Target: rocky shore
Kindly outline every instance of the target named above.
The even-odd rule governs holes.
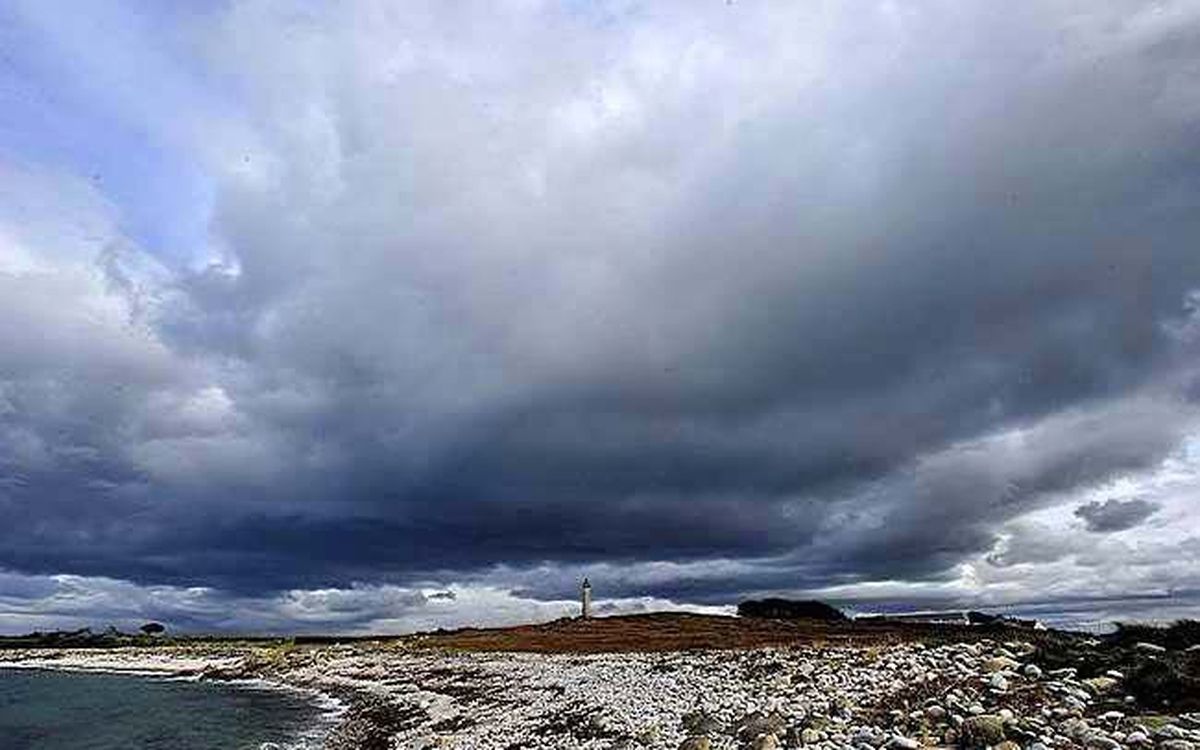
[[[1082,641],[1072,650],[1078,666],[1062,666],[1068,655],[1061,646],[982,637],[968,642],[801,645],[744,649],[646,653],[565,654],[470,652],[431,647],[415,639],[323,645],[201,644],[150,649],[29,651],[0,652],[0,661],[28,666],[152,671],[210,679],[258,678],[321,692],[341,699],[348,708],[326,743],[328,748],[461,748],[469,750],[601,748],[705,750],[794,748],[910,749],[926,746],[1039,750],[1066,748],[1157,750],[1200,750],[1200,715],[1186,694],[1153,707],[1140,680],[1112,666],[1123,664],[1140,674],[1200,656],[1147,643],[1112,649]]]

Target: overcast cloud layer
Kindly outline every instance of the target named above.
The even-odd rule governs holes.
[[[0,315],[0,632],[155,617],[185,629],[361,631],[560,616],[586,574],[612,612],[667,606],[719,607],[762,593],[821,596],[858,609],[987,606],[1069,621],[1200,614],[1200,1],[861,2],[333,2],[234,0],[169,11],[161,3],[13,1],[0,11]]]

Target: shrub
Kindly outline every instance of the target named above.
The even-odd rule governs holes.
[[[751,618],[790,619],[806,619],[828,621],[842,621],[848,619],[840,610],[823,602],[813,600],[797,601],[778,598],[769,598],[761,600],[749,600],[739,603],[737,610],[739,616]]]

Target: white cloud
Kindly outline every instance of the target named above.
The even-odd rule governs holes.
[[[22,514],[10,564],[41,570],[60,564],[93,576],[27,617],[80,617],[73,601],[132,617],[156,606],[223,627],[387,627],[549,615],[579,572],[610,582],[633,607],[639,590],[697,600],[817,586],[830,596],[905,596],[995,602],[1153,592],[1155,580],[1189,585],[1194,447],[1158,464],[1194,426],[1195,309],[1169,310],[1196,281],[1191,163],[1196,102],[1189,27],[1195,3],[904,4],[660,3],[304,3],[246,0],[195,13],[143,16],[118,3],[76,14],[25,2],[19,15],[66,65],[80,66],[71,92],[201,173],[203,200],[182,196],[158,221],[199,224],[203,253],[180,260],[131,236],[119,189],[51,165],[3,167],[0,240],[0,510]],[[97,576],[229,584],[227,562],[205,569],[212,551],[272,556],[280,594],[254,597],[116,582]],[[1161,508],[1141,526],[1086,540],[1075,506],[1141,497]],[[424,575],[419,566],[454,569],[455,601],[422,601],[419,589],[352,580]],[[587,539],[565,540],[590,510],[608,526]],[[105,601],[109,588],[143,603],[127,611]]]
[[[39,629],[74,627],[101,628],[111,624],[130,633],[147,620],[156,620],[179,632],[206,632],[210,630],[244,633],[397,634],[464,626],[501,626],[544,621],[579,615],[579,602],[574,600],[549,601],[525,598],[495,586],[472,584],[430,585],[418,587],[366,584],[340,589],[294,589],[267,596],[238,596],[203,587],[144,586],[109,578],[70,576],[32,576],[0,572],[0,603],[5,611],[0,620],[0,634],[20,634]],[[655,597],[600,598],[595,602],[598,613],[606,615],[648,611],[730,612],[730,608],[683,605]]]

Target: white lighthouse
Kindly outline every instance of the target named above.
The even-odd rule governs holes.
[[[591,586],[589,580],[585,577],[582,583],[581,592],[581,617],[585,619],[591,617]]]

